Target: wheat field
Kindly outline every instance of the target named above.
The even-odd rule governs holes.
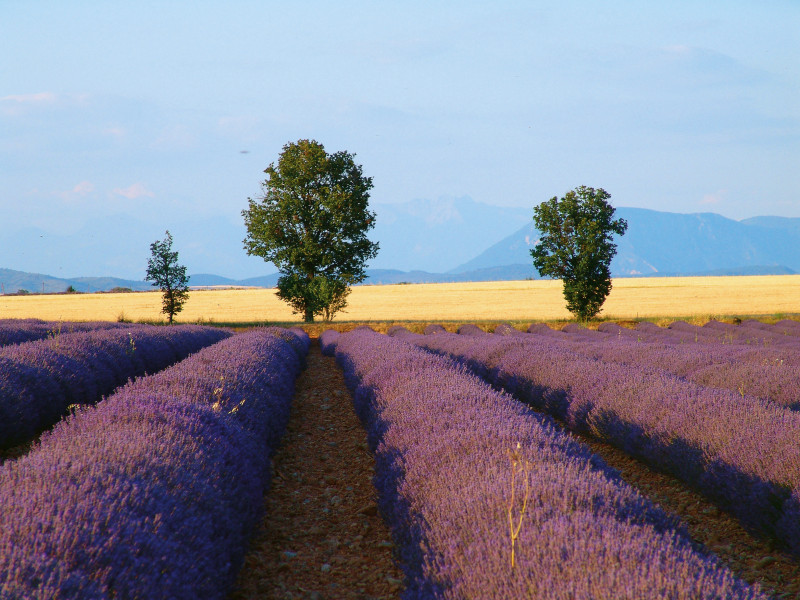
[[[353,288],[346,311],[337,315],[333,323],[374,322],[487,322],[500,321],[523,322],[569,320],[570,314],[565,310],[561,281],[528,281],[358,286]],[[625,278],[613,280],[613,287],[600,316],[606,320],[669,319],[684,318],[689,320],[751,316],[791,315],[800,313],[800,275],[771,276],[651,278]],[[69,321],[103,320],[162,321],[160,291],[151,292],[0,296],[0,318],[34,318]],[[177,315],[177,321],[187,323],[300,323],[301,319],[276,297],[274,289],[192,290],[183,311]]]

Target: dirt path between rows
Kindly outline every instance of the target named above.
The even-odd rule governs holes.
[[[789,555],[777,550],[772,543],[753,537],[744,530],[736,518],[720,510],[699,493],[672,476],[657,472],[620,450],[602,442],[582,436],[575,435],[611,466],[619,470],[623,479],[665,510],[680,517],[687,528],[692,539],[717,555],[730,570],[750,584],[758,582],[767,593],[782,599],[800,600],[800,564]]]
[[[307,367],[298,379],[290,421],[281,447],[273,460],[273,483],[265,498],[265,516],[253,540],[231,600],[259,599],[360,600],[398,599],[403,589],[402,576],[393,559],[390,534],[377,512],[373,485],[374,461],[367,449],[365,434],[354,413],[351,398],[335,360],[321,355],[317,338],[313,338]],[[751,583],[756,582],[776,598],[800,600],[800,563],[762,540],[752,537],[731,517],[688,486],[670,476],[658,473],[612,446],[583,436],[576,436],[621,473],[624,479],[653,501],[682,519],[694,540],[717,554],[734,573]],[[30,450],[33,442],[0,452],[0,464],[20,457]]]
[[[317,338],[313,338],[307,366],[298,379],[290,419],[282,445],[274,457],[272,486],[265,498],[265,516],[252,544],[231,600],[256,599],[321,599],[371,600],[399,598],[403,588],[402,574],[393,561],[391,535],[377,512],[376,493],[372,483],[374,460],[367,448],[366,435],[357,418],[341,372],[333,358],[322,356]]]
[[[254,599],[395,599],[402,593],[402,575],[394,563],[389,532],[378,514],[372,482],[374,460],[367,450],[365,434],[354,413],[351,398],[335,360],[321,355],[317,339],[313,339],[307,368],[298,379],[292,414],[283,444],[273,460],[275,477],[266,498],[266,515],[250,551],[231,600]],[[775,549],[770,543],[751,537],[734,519],[679,480],[656,471],[609,445],[587,437],[575,435],[620,472],[625,480],[666,510],[681,517],[693,539],[718,555],[731,570],[750,583],[759,582],[765,591],[779,598],[800,600],[800,563]]]

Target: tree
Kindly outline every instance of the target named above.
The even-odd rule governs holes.
[[[542,237],[531,252],[534,266],[541,275],[561,279],[568,310],[583,322],[597,315],[611,289],[610,263],[617,250],[611,234],[624,235],[628,223],[623,219],[613,220],[615,209],[607,202],[611,195],[604,190],[581,186],[568,192],[560,200],[556,197],[535,207],[533,220]]]
[[[172,250],[172,237],[167,229],[164,240],[155,242],[150,245],[151,257],[148,262],[145,280],[153,282],[152,285],[160,288],[163,293],[162,312],[167,315],[169,324],[173,324],[174,316],[182,310],[184,304],[188,298],[188,283],[189,279],[186,274],[186,267],[178,264],[178,252]]]
[[[275,265],[281,273],[278,283],[278,296],[290,304],[295,313],[302,314],[305,322],[313,322],[315,316],[322,315],[326,322],[346,306],[346,299],[351,285],[364,281],[366,261],[376,256],[379,246],[367,238],[366,232],[374,226],[375,215],[368,210],[369,191],[372,187],[372,179],[363,175],[361,166],[354,162],[354,155],[344,151],[327,154],[322,144],[312,140],[301,140],[284,146],[276,164],[272,162],[264,172],[269,176],[262,184],[262,195],[255,200],[248,197],[248,208],[242,212],[247,230],[244,247],[248,255],[259,256]]]

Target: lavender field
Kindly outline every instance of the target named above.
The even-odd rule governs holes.
[[[493,388],[456,361],[424,351],[399,332],[392,338],[363,328],[346,334],[326,336],[325,347],[330,353],[332,345],[353,394],[355,408],[367,431],[376,460],[375,482],[383,512],[392,527],[407,577],[406,598],[755,598],[766,597],[731,574],[714,557],[697,549],[678,523],[624,483],[596,456],[546,417]],[[459,338],[442,333],[433,338]],[[475,342],[482,336],[463,336]]]
[[[58,348],[31,346],[32,342],[9,346],[3,363],[35,367],[39,356],[56,375],[52,386],[71,390],[72,399],[83,398],[82,406],[45,433],[27,454],[0,466],[0,598],[225,598],[234,582],[269,484],[269,462],[287,422],[295,377],[301,370],[310,338],[300,330],[257,329],[233,336],[225,330],[181,326],[143,330],[127,327],[120,338],[94,332],[60,337]],[[98,403],[96,394],[101,378],[108,389],[128,377],[158,370],[156,374],[134,378]],[[32,412],[48,404],[46,395],[29,397]],[[106,370],[118,363],[117,379]]]
[[[143,325],[112,327],[101,324],[76,324],[65,329],[75,333],[62,333],[58,330],[49,330],[49,334],[41,339],[0,347],[0,450],[25,442],[63,417],[69,408],[93,404],[130,379],[159,371],[201,349],[229,336],[230,332],[216,328],[184,325],[172,328]],[[30,323],[17,324],[17,331],[26,332]],[[32,332],[39,332],[39,323],[33,323]],[[17,339],[24,339],[25,335],[16,335]]]
[[[797,361],[800,339],[790,326],[760,327],[749,323],[733,326],[713,322],[701,328],[678,322],[667,331],[647,326],[636,332],[609,325],[596,332],[569,325],[563,333],[536,324],[526,334],[502,325],[492,335],[467,325],[456,334],[433,330],[427,335],[417,335],[398,328],[390,334],[415,346],[449,358],[524,403],[554,417],[568,429],[601,439],[701,490],[722,509],[736,514],[746,527],[800,557],[800,414],[797,410]]]
[[[336,359],[351,397],[343,396],[359,418],[375,462],[374,487],[378,510],[391,531],[395,558],[404,575],[403,599],[770,598],[757,581],[744,577],[692,537],[681,517],[659,506],[584,442],[597,439],[702,493],[711,505],[736,517],[747,532],[796,563],[800,558],[800,330],[793,322],[727,324],[713,321],[701,327],[678,321],[666,329],[643,323],[630,330],[607,322],[594,331],[572,324],[559,331],[537,324],[524,331],[502,324],[489,333],[474,325],[462,325],[455,334],[431,324],[422,335],[394,326],[384,335],[364,326],[345,333],[330,329],[319,335],[319,352]],[[238,333],[219,328],[183,325],[170,327],[102,323],[56,324],[33,321],[0,321],[0,437],[0,449],[23,444],[26,451],[0,465],[0,600],[23,598],[226,598],[231,594],[270,489],[271,463],[289,421],[296,378],[303,370],[312,340],[301,329],[255,328]],[[785,595],[800,594],[800,580]]]

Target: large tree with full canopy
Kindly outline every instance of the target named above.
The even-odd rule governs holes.
[[[613,220],[615,210],[608,202],[611,196],[603,189],[580,186],[560,199],[555,197],[535,207],[533,219],[541,237],[532,251],[534,266],[541,275],[561,279],[568,310],[580,320],[587,320],[597,315],[611,289],[610,263],[616,252],[616,245],[613,241],[613,234],[624,235],[628,223],[623,219]]]
[[[361,166],[354,163],[354,155],[344,151],[328,154],[321,143],[305,139],[285,145],[276,163],[272,163],[264,170],[268,177],[262,184],[262,194],[256,199],[248,198],[248,208],[242,212],[247,230],[244,247],[249,255],[259,256],[275,265],[281,273],[278,283],[278,296],[292,306],[294,312],[302,314],[305,322],[313,322],[315,316],[321,315],[328,321],[345,306],[350,286],[365,280],[366,262],[377,255],[378,244],[369,240],[366,234],[374,226],[375,216],[368,208],[369,191],[372,187],[372,179],[363,175]]]

